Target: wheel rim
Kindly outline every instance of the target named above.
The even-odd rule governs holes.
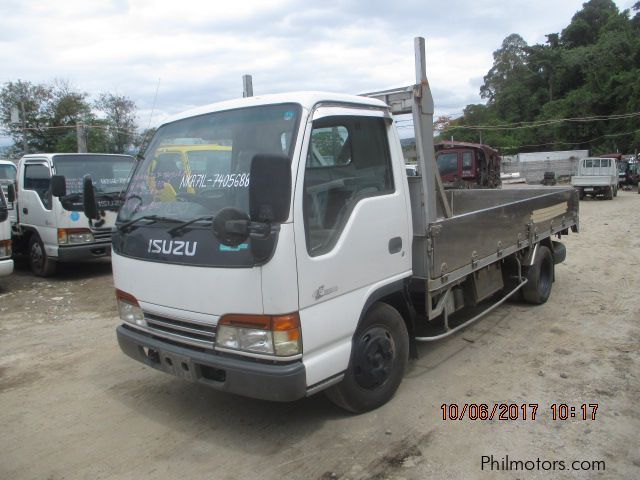
[[[38,271],[42,270],[44,263],[44,255],[40,244],[36,242],[32,245],[31,252],[31,262],[34,269]]]
[[[365,331],[358,339],[356,343],[356,353],[354,364],[354,374],[356,382],[363,388],[371,390],[380,387],[388,380],[391,375],[396,355],[395,343],[391,334],[386,328],[376,326]]]

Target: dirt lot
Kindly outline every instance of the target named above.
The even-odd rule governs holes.
[[[588,200],[581,202],[581,234],[566,237],[567,261],[556,269],[556,281],[550,300],[542,307],[508,304],[452,338],[420,347],[420,358],[413,363],[393,402],[376,411],[355,417],[342,412],[319,395],[290,404],[269,403],[224,394],[171,377],[134,362],[120,353],[115,338],[116,314],[109,262],[66,266],[58,276],[49,280],[34,279],[21,264],[12,277],[0,279],[0,479],[137,479],[144,478],[271,479],[375,479],[477,478],[481,479],[588,478],[640,479],[640,194],[622,191],[614,201]],[[443,421],[441,404],[494,403],[539,404],[536,420]],[[498,460],[564,461],[567,471],[550,470],[512,471],[481,470],[482,455]],[[582,416],[581,404],[598,404],[595,421],[582,419],[552,420],[551,404],[566,403]],[[573,460],[604,460],[606,472],[569,471]]]

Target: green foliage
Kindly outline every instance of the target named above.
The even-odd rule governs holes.
[[[98,100],[91,102],[87,93],[75,89],[68,81],[56,80],[50,85],[36,84],[19,80],[6,83],[0,89],[0,127],[16,142],[11,154],[16,157],[28,152],[77,152],[77,125],[82,125],[81,134],[85,136],[89,152],[122,153],[136,143],[135,103],[126,97],[106,93],[99,96]],[[12,123],[12,111],[17,108],[19,115],[19,123]],[[101,118],[97,113],[101,113],[105,118]]]
[[[640,1],[633,6],[634,16],[628,11],[620,12],[611,0],[589,0],[573,17],[570,23],[560,34],[554,33],[547,35],[547,43],[530,46],[517,34],[510,34],[493,54],[494,64],[485,77],[479,94],[488,101],[486,105],[470,105],[465,108],[463,117],[450,122],[441,132],[440,137],[448,139],[452,136],[461,141],[483,142],[498,148],[505,154],[521,152],[559,149],[589,149],[594,153],[617,150],[623,153],[635,153],[640,146],[640,116],[602,121],[574,121],[556,122],[535,127],[503,129],[464,129],[464,125],[491,126],[510,124],[514,126],[526,126],[526,122],[616,115],[640,112]]]
[[[108,93],[103,93],[95,103],[95,106],[106,115],[107,135],[109,139],[108,148],[108,153],[125,153],[127,147],[134,143],[136,126],[135,121],[136,107],[134,102],[125,96]]]

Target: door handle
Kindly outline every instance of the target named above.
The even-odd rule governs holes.
[[[27,209],[26,207],[22,209],[22,213],[26,215],[27,213],[28,215],[28,207]]]
[[[400,237],[394,237],[389,240],[388,247],[388,249],[390,254],[394,254],[400,252],[402,248],[402,238]]]

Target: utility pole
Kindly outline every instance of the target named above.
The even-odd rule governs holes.
[[[250,75],[244,75],[242,76],[243,84],[243,98],[250,97],[254,96],[253,95],[252,76]]]
[[[21,116],[21,120],[23,139],[23,154],[28,154],[28,143],[27,139],[26,120],[26,116],[24,106],[24,102],[20,101]]]
[[[87,145],[85,131],[84,126],[78,121],[76,125],[77,143],[77,149],[78,153],[87,153]]]

